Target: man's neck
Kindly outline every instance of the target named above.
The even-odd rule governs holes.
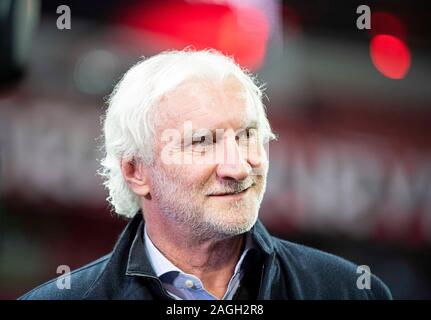
[[[220,239],[215,238],[198,241],[192,235],[192,231],[183,226],[179,226],[168,221],[162,221],[155,219],[150,219],[146,218],[146,228],[149,237],[158,250],[170,261],[185,273],[193,274],[201,280],[206,290],[218,298],[222,298],[228,287],[229,281],[233,274],[237,263],[240,257],[243,246],[244,239],[243,235]]]

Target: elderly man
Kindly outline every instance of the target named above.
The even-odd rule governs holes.
[[[317,250],[272,237],[258,219],[259,208],[265,191],[268,166],[268,142],[274,138],[262,102],[262,92],[256,81],[229,58],[214,51],[173,51],[162,53],[138,63],[127,72],[112,93],[104,122],[104,134],[106,155],[102,162],[102,175],[109,193],[108,199],[116,213],[131,219],[112,252],[108,255],[71,273],[70,288],[57,287],[57,279],[47,283],[24,295],[21,299],[185,299],[391,299],[390,291],[378,278],[369,273],[369,286],[358,285],[357,267],[346,260]]]

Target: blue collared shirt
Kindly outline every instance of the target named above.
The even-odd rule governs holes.
[[[144,238],[145,236],[145,249],[151,264],[156,274],[169,294],[174,298],[178,300],[218,300],[215,296],[210,293],[204,288],[203,284],[199,278],[191,274],[185,273],[168,260],[154,245],[148,235],[145,226]],[[229,282],[228,287],[222,299],[223,300],[232,300],[233,297],[239,286],[241,279],[243,276],[242,263],[248,253],[253,247],[252,239],[249,233],[247,233],[245,246],[242,254],[236,266],[233,274]]]

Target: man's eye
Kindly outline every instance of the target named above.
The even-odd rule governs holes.
[[[247,132],[247,136],[248,138],[252,138],[256,136],[257,134],[257,129],[253,129],[255,128],[251,129],[248,129]]]
[[[195,145],[202,145],[207,146],[205,145],[210,145],[214,142],[209,137],[207,138],[204,136],[200,136],[202,137],[197,138],[199,137],[194,138],[192,144]]]
[[[249,129],[243,130],[236,136],[237,140],[242,139],[249,139],[254,138],[257,134],[257,129],[251,128]]]

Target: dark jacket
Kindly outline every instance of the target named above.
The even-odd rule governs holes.
[[[357,266],[339,257],[321,251],[273,237],[267,231],[259,219],[251,231],[254,242],[261,253],[261,264],[256,270],[256,276],[250,277],[257,281],[256,295],[245,295],[245,297],[262,300],[277,299],[392,299],[391,293],[384,283],[374,275],[371,276],[371,289],[358,289],[357,284],[358,277],[362,275],[357,272]],[[136,236],[138,229],[143,226],[142,214],[138,213],[128,224],[120,237],[111,253],[71,273],[71,289],[58,289],[56,278],[36,288],[24,295],[20,299],[152,299],[170,299],[163,288],[161,283],[154,273],[146,255],[142,238]]]

